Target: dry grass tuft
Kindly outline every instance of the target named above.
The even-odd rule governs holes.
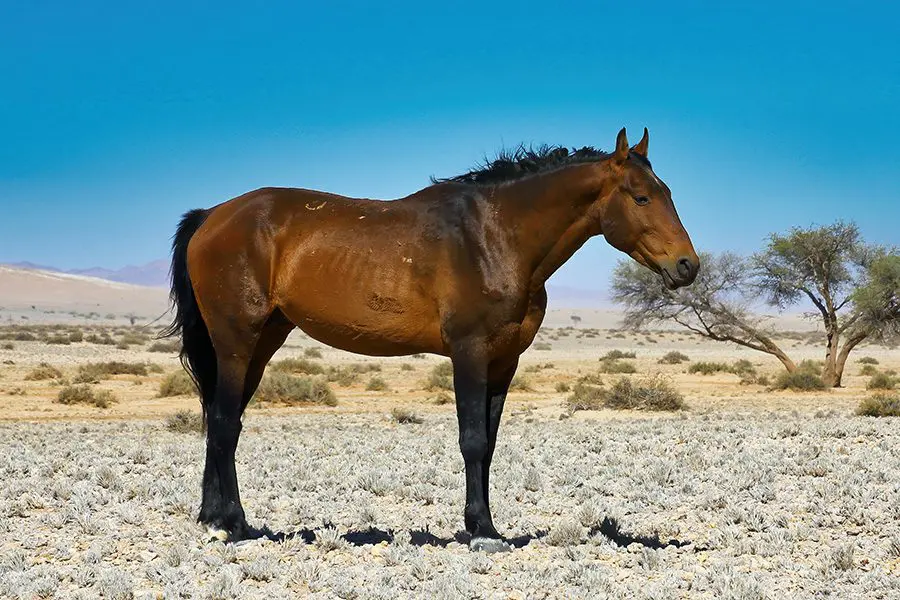
[[[660,364],[681,364],[682,362],[686,362],[690,360],[687,355],[678,351],[672,351],[665,354],[658,362]]]
[[[110,362],[88,363],[79,366],[78,371],[74,379],[75,383],[95,383],[101,380],[110,378],[117,375],[147,376],[152,368],[151,366],[145,363],[133,363],[118,361],[108,361]]]
[[[183,395],[193,395],[197,393],[196,387],[193,381],[187,372],[183,370],[179,370],[168,375],[160,384],[158,397],[171,397]]]
[[[862,400],[857,409],[856,414],[861,416],[882,417],[896,417],[900,416],[900,396],[896,393],[890,393],[879,392]]]
[[[688,371],[689,374],[694,374],[711,375],[720,372],[730,372],[730,367],[725,363],[701,361],[693,364],[689,366]]]
[[[42,362],[25,376],[23,380],[30,381],[39,381],[53,379],[57,379],[62,377],[62,372],[57,368],[47,363]]]
[[[274,362],[270,366],[271,370],[274,371],[294,374],[317,375],[325,373],[325,369],[319,364],[305,358],[287,358],[282,360]]]
[[[615,349],[608,352],[598,360],[603,361],[611,361],[623,359],[636,359],[636,352],[626,352],[616,349]]]
[[[277,371],[272,373],[267,373],[263,378],[254,396],[255,401],[285,404],[289,405],[302,404],[323,404],[329,406],[337,406],[337,398],[325,380],[320,378],[300,377]]]
[[[827,386],[819,375],[808,371],[798,370],[793,373],[784,372],[780,373],[773,384],[773,389],[781,390],[808,391],[818,391],[825,390]]]
[[[382,378],[378,376],[373,376],[367,384],[365,389],[368,391],[387,391],[389,387],[386,381]]]
[[[571,394],[566,399],[564,404],[569,414],[573,413],[580,410],[598,410],[604,407],[604,400],[606,392],[602,387],[579,382],[575,384]]]
[[[685,408],[683,397],[672,387],[670,383],[660,376],[655,376],[636,381],[626,378],[621,378],[615,382],[610,390],[605,396],[604,405],[608,408],[659,411],[668,411],[681,410]]]
[[[181,350],[181,344],[176,341],[157,341],[150,345],[147,349],[149,352],[153,352],[175,354],[179,353]]]
[[[453,391],[453,368],[451,362],[445,361],[437,365],[433,368],[428,380],[426,381],[425,388],[427,391],[442,390]]]
[[[632,374],[637,372],[636,367],[631,363],[622,361],[615,359],[603,360],[599,369],[600,373],[613,374]]]
[[[421,424],[424,420],[410,409],[403,407],[394,407],[391,411],[391,416],[394,421],[401,424]]]
[[[895,388],[896,384],[895,378],[885,373],[875,373],[870,379],[866,386],[866,389],[871,390],[891,390]]]
[[[168,430],[178,433],[200,433],[205,431],[205,424],[201,414],[190,410],[185,409],[178,411],[167,418],[165,423]]]
[[[319,359],[323,358],[323,354],[320,348],[311,347],[304,350],[304,357],[312,359]]]
[[[111,404],[117,401],[114,395],[108,390],[96,390],[85,384],[80,385],[69,385],[59,391],[56,402],[67,405],[78,404],[92,404],[99,408],[106,408]]]
[[[879,364],[879,361],[873,357],[865,356],[857,360],[857,363],[867,365],[875,365]]]

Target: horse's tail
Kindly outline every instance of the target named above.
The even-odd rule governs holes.
[[[182,341],[180,355],[181,363],[192,378],[200,393],[204,419],[206,421],[207,405],[214,396],[217,373],[217,360],[207,327],[200,312],[194,293],[187,263],[187,251],[190,240],[207,218],[209,211],[205,209],[195,209],[184,214],[173,238],[172,247],[172,261],[170,271],[171,285],[170,298],[175,311],[174,319],[170,326],[160,334],[160,337],[171,337],[180,334]]]

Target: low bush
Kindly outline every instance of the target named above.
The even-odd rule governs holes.
[[[100,408],[106,408],[116,400],[115,396],[108,390],[95,390],[91,386],[84,385],[69,385],[60,390],[57,397],[57,402],[62,404],[69,405],[82,403],[91,404]]]
[[[797,366],[797,370],[798,372],[814,374],[820,377],[822,374],[823,362],[814,360],[807,359],[800,362]]]
[[[729,370],[732,373],[743,377],[747,377],[755,375],[756,369],[750,361],[745,359],[741,359],[732,364]]]
[[[572,414],[577,411],[582,410],[598,410],[603,408],[606,392],[603,387],[578,382],[574,385],[572,392],[565,400],[564,405],[568,413]]]
[[[519,375],[515,375],[511,381],[509,386],[509,390],[514,391],[524,391],[522,392],[534,391],[529,382],[526,376]]]
[[[826,385],[819,375],[809,371],[802,371],[798,370],[792,373],[783,372],[778,375],[773,385],[773,389],[784,390],[789,389],[797,391],[818,391],[826,389]]]
[[[187,409],[178,411],[167,418],[165,424],[168,430],[178,433],[200,433],[205,431],[205,424],[201,414]]]
[[[312,359],[321,359],[323,356],[321,349],[313,347],[304,349],[304,357]]]
[[[700,362],[694,363],[688,367],[688,373],[693,374],[711,375],[720,372],[730,372],[730,366],[724,363],[700,361]]]
[[[690,360],[688,356],[678,351],[671,351],[664,355],[658,362],[660,364],[681,364],[682,362],[686,362]]]
[[[537,342],[532,345],[532,348],[537,351],[548,351],[552,350],[552,345],[548,343],[544,342]]]
[[[875,365],[879,364],[879,361],[873,357],[865,356],[857,360],[857,363],[867,365]]]
[[[104,379],[108,379],[116,375],[124,375],[147,376],[150,370],[150,365],[143,363],[131,363],[119,361],[108,361],[110,362],[92,363],[87,363],[79,366],[78,371],[74,379],[75,383],[95,383],[100,380]]]
[[[615,349],[608,352],[598,360],[604,361],[608,361],[624,359],[636,359],[636,352],[625,352]]]
[[[410,409],[403,407],[394,407],[391,411],[391,416],[394,421],[401,424],[419,424],[423,422],[422,418],[416,414]]]
[[[445,361],[435,366],[432,370],[428,380],[425,385],[425,389],[429,391],[438,390],[453,390],[453,370],[452,363]]]
[[[187,372],[183,370],[179,370],[168,375],[160,384],[158,397],[170,397],[184,395],[192,395],[198,393],[193,381]]]
[[[295,374],[316,375],[325,373],[325,369],[319,364],[305,358],[287,358],[282,360],[274,362],[270,366],[271,370],[276,371]]]
[[[330,406],[337,406],[337,399],[334,393],[325,381],[320,378],[300,377],[277,371],[265,374],[254,396],[255,401],[293,405],[298,404],[322,404]]]
[[[62,372],[57,368],[47,363],[42,362],[25,376],[23,380],[30,381],[39,381],[51,379],[57,379],[62,377]]]
[[[53,335],[49,336],[45,339],[45,343],[49,345],[70,345],[71,341],[67,335]]]
[[[900,395],[895,393],[889,394],[890,393],[879,392],[862,400],[856,411],[856,415],[878,417],[896,417],[900,416]]]
[[[631,363],[614,359],[612,360],[603,360],[599,369],[601,373],[614,374],[632,374],[637,372],[636,367]]]
[[[368,391],[385,391],[389,389],[388,385],[384,379],[377,376],[373,376],[368,382],[365,389]]]
[[[565,382],[558,382],[555,387],[555,390],[560,393],[565,393],[569,392],[571,388],[569,384]]]
[[[626,378],[621,378],[615,382],[604,399],[604,405],[610,408],[658,411],[669,411],[680,410],[685,407],[683,397],[663,378],[656,376],[637,381]]]
[[[443,391],[438,393],[435,397],[430,400],[437,405],[443,405],[450,404],[455,402],[454,398],[449,394]]]
[[[174,341],[158,341],[151,344],[147,349],[149,352],[168,353],[175,354],[181,352],[181,343]]]
[[[875,366],[871,364],[866,364],[859,370],[859,375],[864,376],[873,376],[879,372]]]
[[[896,385],[896,379],[885,373],[875,373],[870,379],[866,386],[866,389],[871,390],[892,390]]]

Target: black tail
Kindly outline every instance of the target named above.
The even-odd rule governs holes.
[[[182,348],[180,354],[182,365],[191,376],[199,390],[205,422],[207,410],[207,405],[214,397],[217,372],[217,363],[215,354],[206,325],[199,310],[193,290],[187,263],[187,250],[189,241],[208,216],[209,211],[204,209],[195,209],[184,214],[173,238],[172,249],[172,260],[170,272],[171,282],[170,297],[176,312],[172,323],[159,337],[171,337],[180,334],[182,339]]]

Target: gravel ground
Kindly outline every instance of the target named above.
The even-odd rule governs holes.
[[[210,542],[196,522],[204,440],[198,435],[170,433],[160,422],[0,424],[0,594],[10,597],[111,598],[280,598],[301,596],[355,598],[427,597],[432,598],[898,598],[900,594],[900,434],[897,421],[848,416],[688,413],[673,416],[554,420],[521,414],[504,422],[493,470],[492,498],[496,525],[520,546],[508,554],[471,554],[460,534],[464,468],[456,447],[456,427],[451,415],[429,415],[422,425],[399,425],[380,414],[266,416],[250,412],[237,457],[243,500],[251,523],[298,534],[284,542],[258,541],[234,545]]]

